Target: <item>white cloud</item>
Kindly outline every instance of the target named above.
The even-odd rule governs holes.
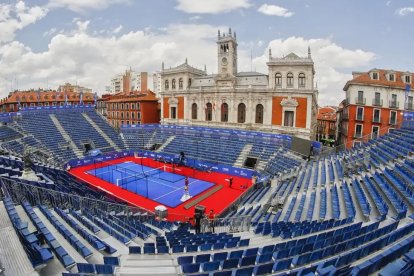
[[[353,50],[344,48],[338,45],[329,39],[305,39],[301,37],[290,37],[284,40],[280,39],[271,41],[262,56],[254,58],[253,63],[253,67],[258,69],[261,73],[268,71],[265,64],[268,59],[268,48],[271,47],[273,57],[281,57],[293,52],[301,56],[307,56],[307,50],[310,45],[312,58],[314,62],[316,71],[315,80],[318,84],[319,96],[319,105],[337,105],[344,97],[343,87],[348,80],[352,79],[351,71],[355,68],[363,66],[368,66],[376,57],[374,53],[365,51],[359,49]],[[239,64],[245,64],[244,70],[249,70],[249,64],[247,60],[239,62]],[[343,73],[345,71],[350,73]]]
[[[19,83],[19,89],[46,87],[47,80],[50,88],[56,88],[60,84],[67,82],[77,82],[98,92],[103,92],[112,77],[130,67],[138,71],[145,71],[152,72],[161,68],[161,63],[164,62],[166,68],[183,63],[186,57],[191,65],[202,69],[206,63],[208,72],[212,73],[217,71],[216,50],[215,42],[217,35],[217,29],[227,29],[227,26],[215,26],[203,24],[180,24],[170,25],[160,29],[147,28],[126,33],[120,33],[116,36],[112,35],[105,31],[101,34],[91,32],[88,28],[89,21],[74,19],[74,30],[61,33],[55,33],[51,39],[47,50],[40,52],[35,52],[20,42],[14,41],[0,45],[0,98],[6,96],[10,88],[10,78],[16,78]],[[264,48],[272,47],[273,56],[282,56],[292,52],[306,57],[308,44],[311,48],[316,70],[316,78],[320,92],[319,103],[323,105],[328,104],[337,104],[344,96],[342,89],[346,81],[351,78],[350,71],[357,67],[366,66],[375,58],[374,54],[366,51],[346,49],[336,44],[329,39],[306,39],[299,37],[291,37],[283,40],[279,39],[263,44]],[[239,46],[239,71],[249,71],[251,67],[249,46],[240,41]],[[268,58],[267,50],[253,60],[253,68],[267,74],[266,62]],[[345,74],[342,70],[350,73]]]
[[[18,1],[15,5],[5,4],[0,4],[0,46],[2,42],[3,43],[12,41],[14,39],[16,31],[20,30],[31,24],[32,24],[44,17],[48,11],[47,9],[39,6],[27,7],[23,1]]]
[[[156,30],[148,29],[133,31],[115,36],[111,35],[107,32],[100,34],[88,29],[89,22],[76,19],[74,23],[74,31],[66,31],[61,34],[55,33],[51,39],[47,50],[40,52],[35,52],[20,42],[10,42],[0,47],[0,98],[6,96],[10,88],[10,78],[16,78],[19,83],[19,89],[46,87],[46,81],[51,88],[56,88],[60,84],[67,82],[76,82],[102,93],[113,75],[121,73],[127,68],[131,67],[138,71],[146,71],[150,72],[161,69],[162,61],[166,67],[175,66],[184,62],[187,57],[190,64],[201,69],[206,63],[209,73],[216,69],[216,52],[215,41],[217,34],[217,26],[188,24],[184,25],[170,25],[162,30]]]
[[[293,16],[294,14],[294,13],[289,11],[285,8],[276,5],[272,5],[264,4],[263,5],[259,7],[258,12],[262,13],[266,15],[272,16],[289,17]]]
[[[43,37],[50,36],[56,33],[57,31],[57,29],[55,28],[51,28],[51,29],[43,33]]]
[[[124,26],[120,25],[119,26],[113,29],[112,32],[112,33],[117,34],[124,28],[122,27]]]
[[[188,19],[191,21],[196,21],[201,19],[201,16],[195,15],[197,16],[193,16]]]
[[[213,14],[226,13],[235,10],[245,8],[249,8],[251,5],[250,0],[178,0],[178,4],[176,7],[176,9],[183,11],[187,13]]]
[[[104,9],[110,6],[110,5],[123,3],[127,3],[131,0],[49,0],[48,7],[53,8],[67,8],[73,11],[80,13],[90,9],[95,10],[99,10]]]
[[[386,6],[390,6],[391,2],[390,0],[386,2]]]
[[[401,8],[396,11],[397,14],[401,16],[403,16],[407,15],[411,13],[414,13],[414,7],[403,7],[405,8]]]

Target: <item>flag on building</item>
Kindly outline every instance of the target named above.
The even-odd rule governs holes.
[[[67,104],[68,100],[68,96],[65,92],[65,107]]]
[[[83,91],[81,91],[80,94],[80,102],[79,102],[81,106],[83,103]]]
[[[410,84],[406,84],[405,91],[405,104],[407,105],[408,98],[410,91],[411,87]],[[405,108],[408,108],[406,105]]]
[[[94,105],[96,106],[97,105],[97,101],[98,97],[97,92],[95,92],[94,97]]]

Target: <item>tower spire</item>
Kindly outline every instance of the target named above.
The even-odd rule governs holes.
[[[272,57],[272,51],[270,47],[269,48],[269,61]]]
[[[308,58],[311,58],[311,50],[309,45],[308,48]]]

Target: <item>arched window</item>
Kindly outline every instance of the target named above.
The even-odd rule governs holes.
[[[179,78],[179,89],[183,89],[183,79],[181,78]]]
[[[238,123],[245,123],[246,117],[246,107],[244,103],[240,103],[238,106]]]
[[[281,87],[282,85],[282,77],[281,73],[276,73],[275,76],[275,83],[276,87]]]
[[[125,118],[124,117],[124,113],[122,111],[121,113],[121,119]]]
[[[300,73],[298,79],[298,83],[299,87],[304,87],[305,85],[305,75],[304,73]]]
[[[223,103],[221,106],[221,121],[224,122],[228,122],[228,105],[227,103]]]
[[[131,112],[131,119],[134,119],[135,115],[135,113],[133,112]]]
[[[256,110],[255,123],[259,124],[263,124],[263,116],[264,110],[263,105],[259,104],[256,106]]]
[[[287,87],[293,87],[293,73],[288,73],[287,76]]]
[[[176,89],[176,80],[174,79],[172,79],[172,86],[171,84],[172,88],[172,89]]]
[[[126,119],[129,119],[129,112],[126,112]]]
[[[121,106],[121,110],[124,110],[124,104],[122,102]]]
[[[169,88],[169,80],[165,80],[165,90],[168,90]]]
[[[191,113],[191,118],[194,120],[198,119],[197,118],[197,104],[195,103],[192,104]]]
[[[212,105],[211,103],[207,103],[205,109],[206,113],[205,111],[206,114],[205,119],[207,121],[212,121]]]

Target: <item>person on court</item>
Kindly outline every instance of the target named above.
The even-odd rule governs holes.
[[[209,214],[208,217],[210,224],[210,229],[214,234],[215,232],[215,227],[214,229],[215,220],[215,216],[214,211],[215,210],[211,209]]]
[[[233,177],[231,177],[228,179],[229,183],[229,188],[232,188],[233,181]]]
[[[185,177],[184,185],[185,183],[185,185],[184,189],[186,194],[190,193],[188,192],[189,188],[189,181],[188,177]]]

